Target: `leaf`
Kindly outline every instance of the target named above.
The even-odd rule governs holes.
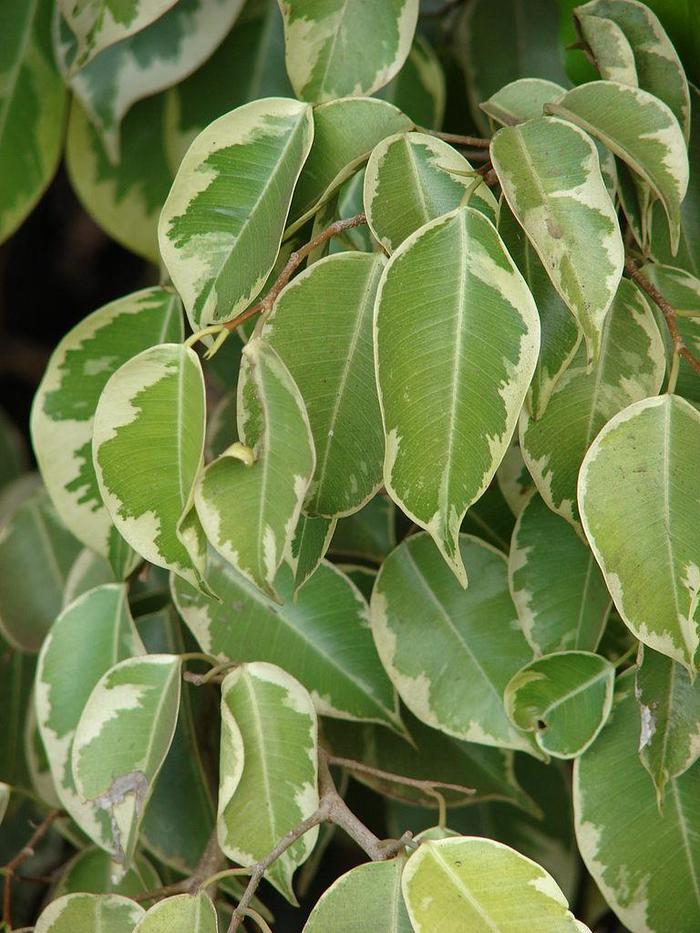
[[[28,455],[24,438],[20,433],[12,419],[7,416],[4,411],[0,408],[0,495],[7,486],[27,470],[28,466]]]
[[[523,229],[515,218],[507,202],[503,198],[499,207],[498,230],[509,253],[525,280],[532,294],[539,313],[541,330],[541,339],[538,359],[528,393],[528,403],[534,419],[540,418],[545,410],[556,384],[571,362],[580,343],[582,334],[575,320],[550,279],[548,274]]]
[[[77,41],[63,18],[57,15],[54,27],[54,47],[57,60],[66,80],[98,132],[110,160],[115,163],[121,154],[120,123],[135,102],[164,90],[190,73],[209,57],[230,29],[242,6],[242,0],[179,0],[171,9],[145,29],[112,45],[74,74]]]
[[[137,855],[134,866],[115,884],[112,874],[114,867],[109,854],[96,846],[89,846],[76,854],[68,863],[51,893],[53,899],[72,893],[119,894],[123,896],[136,898],[161,886],[161,880],[157,872],[146,858]]]
[[[11,647],[0,635],[0,709],[2,709],[3,727],[0,731],[0,781],[15,787],[31,788],[31,777],[26,759],[26,744],[24,740],[27,725],[28,711],[31,701],[36,661],[34,656],[25,654]]]
[[[532,479],[524,463],[517,437],[514,436],[497,470],[496,477],[496,482],[501,493],[509,508],[516,518],[521,513],[534,488]]]
[[[87,591],[103,584],[118,582],[108,561],[103,557],[88,548],[83,548],[78,554],[69,572],[64,588],[62,606],[66,606]]]
[[[404,862],[400,857],[381,862],[372,862],[357,866],[336,879],[318,900],[303,929],[303,933],[327,933],[332,930],[336,933],[352,933],[359,929],[375,930],[384,933],[412,933],[413,929],[409,920],[401,893],[401,878]]]
[[[379,564],[396,545],[395,520],[395,506],[387,496],[379,495],[373,498],[358,512],[339,520],[330,547],[331,554],[352,558],[358,558]]]
[[[290,235],[302,226],[322,204],[327,203],[335,191],[366,161],[375,145],[390,134],[413,129],[413,122],[392,104],[374,99],[350,97],[329,102],[314,109],[314,140],[294,193],[290,214],[292,221],[286,233]]]
[[[634,696],[634,676],[631,671],[621,677],[615,704],[607,725],[591,748],[574,764],[574,804],[578,845],[585,863],[606,900],[624,924],[633,931],[652,930],[656,933],[671,933],[694,928],[700,920],[700,892],[697,885],[699,852],[694,842],[700,829],[697,801],[700,790],[700,766],[696,765],[668,785],[663,816],[658,812],[655,790],[637,754],[639,734],[639,712]]]
[[[288,548],[286,559],[294,574],[295,594],[314,573],[327,551],[336,526],[335,520],[319,517],[311,517],[302,514]]]
[[[50,902],[41,913],[34,928],[34,933],[76,933],[91,930],[98,930],[102,933],[132,933],[134,925],[144,914],[144,909],[138,904],[128,898],[112,894],[75,893],[66,895]]]
[[[700,460],[700,413],[682,398],[668,395],[645,399],[629,406],[610,420],[597,437],[582,464],[579,482],[579,503],[584,529],[622,620],[643,643],[684,665],[694,678],[695,657],[700,639],[700,570],[698,563],[700,540],[700,502],[697,497],[697,464]]]
[[[312,815],[318,806],[317,773],[317,718],[310,696],[298,681],[282,669],[271,664],[258,662],[243,665],[227,675],[222,685],[222,725],[218,829],[219,846],[227,857],[247,868],[269,853],[283,837],[299,823]],[[289,847],[266,872],[266,877],[291,903],[296,904],[291,882],[294,871],[311,853],[319,831],[314,827]],[[275,774],[274,786],[269,780],[269,774]]]
[[[634,87],[638,87],[639,83],[636,66],[634,52],[623,30],[615,20],[603,15],[597,15],[595,10],[587,10],[588,4],[575,8],[573,13],[577,31],[587,49],[587,57],[591,58],[601,76],[607,80],[614,81]],[[623,8],[618,5],[618,10]]]
[[[496,133],[491,144],[491,158],[509,206],[526,233],[553,285],[576,319],[586,339],[589,360],[595,359],[599,351],[603,323],[618,286],[624,265],[624,250],[616,215],[602,178],[596,149],[590,138],[578,128],[559,120],[543,117],[515,127],[504,127]],[[559,153],[555,166],[551,163],[551,152]],[[580,261],[585,254],[585,264]]]
[[[604,630],[611,604],[605,582],[591,551],[569,524],[550,510],[537,493],[527,501],[517,521],[513,534],[508,562],[509,586],[523,633],[537,655],[566,650],[595,651]]]
[[[194,331],[235,317],[260,291],[275,262],[293,189],[311,146],[314,131],[310,106],[280,97],[246,104],[216,120],[198,135],[182,161],[160,219],[158,233],[162,258],[182,299]],[[236,205],[223,211],[218,204]]]
[[[544,104],[558,100],[566,93],[565,88],[555,82],[539,78],[519,78],[503,87],[479,105],[491,120],[503,126],[516,125],[542,116]]]
[[[369,95],[389,82],[399,70],[409,54],[418,16],[418,0],[391,0],[380,7],[370,7],[357,0],[344,0],[331,6],[314,0],[310,3],[303,0],[284,0],[279,4],[284,17],[286,62],[287,71],[297,96],[303,100],[319,103],[351,95],[358,96]]]
[[[384,483],[391,497],[416,524],[429,531],[463,587],[467,581],[457,545],[460,524],[469,506],[484,493],[507,447],[536,362],[540,326],[532,297],[489,220],[472,208],[464,208],[429,223],[408,238],[391,257],[380,284],[375,313],[375,363],[386,441]],[[440,269],[440,289],[436,296],[434,270]]]
[[[63,593],[71,566],[82,547],[64,526],[44,491],[40,490],[17,508],[3,525],[0,534],[0,633],[15,649],[33,653],[38,651],[53,621],[63,605]]]
[[[507,503],[500,489],[497,479],[493,479],[491,483],[482,497],[470,507],[462,524],[462,531],[468,533],[485,541],[504,553],[508,553],[510,540],[515,521],[513,512]]]
[[[178,610],[202,649],[223,661],[246,662],[260,660],[282,666],[309,690],[319,713],[352,720],[373,721],[401,729],[394,692],[378,658],[368,627],[368,610],[364,599],[344,575],[324,560],[293,599],[293,572],[283,564],[274,583],[283,601],[280,606],[268,599],[219,557],[215,556],[209,562],[207,579],[221,598],[221,603],[206,598],[177,579],[172,580],[173,596]]]
[[[51,771],[47,754],[43,744],[39,730],[35,703],[32,695],[27,698],[26,713],[24,724],[24,756],[29,774],[30,785],[37,798],[53,809],[61,809],[61,802],[58,796]]]
[[[374,148],[366,169],[364,187],[364,206],[372,233],[388,252],[392,253],[413,233],[425,224],[458,208],[475,179],[468,174],[473,167],[451,146],[439,139],[422,133],[404,133],[387,137]],[[469,203],[495,224],[498,206],[490,190],[483,185],[474,191]]]
[[[201,365],[194,351],[181,344],[165,343],[145,350],[128,360],[108,380],[99,399],[94,419],[93,462],[102,499],[117,530],[142,557],[159,566],[171,569],[199,585],[204,558],[203,534],[188,518],[193,502],[193,485],[202,464],[205,426],[205,394]]]
[[[446,94],[445,77],[440,60],[423,35],[416,33],[407,58],[397,75],[386,85],[376,92],[375,96],[394,104],[420,126],[436,129],[441,127],[444,115]]]
[[[459,739],[500,747],[533,750],[529,738],[508,722],[501,698],[504,688],[511,676],[530,660],[530,650],[517,626],[515,609],[507,589],[505,556],[480,540],[462,534],[459,541],[462,557],[474,576],[466,590],[452,577],[427,534],[415,534],[405,539],[386,559],[378,574],[370,605],[372,630],[379,655],[402,700],[421,721]]]
[[[8,807],[11,791],[11,786],[4,782],[0,782],[0,825],[1,825]]]
[[[260,328],[260,336],[278,354],[298,388],[305,404],[316,454],[316,466],[303,507],[309,515],[334,518],[356,512],[375,495],[382,483],[383,433],[373,364],[372,321],[376,293],[385,262],[381,256],[352,252],[321,259],[299,275],[282,291]],[[314,341],[308,339],[309,329],[314,333]]]
[[[115,860],[126,867],[131,864],[142,817],[156,778],[172,741],[177,719],[180,696],[180,658],[172,655],[148,655],[123,659],[107,671],[93,688],[76,729],[72,750],[72,767],[76,788],[82,800],[92,801],[109,815],[113,838],[111,853]]]
[[[629,280],[622,280],[612,306],[603,325],[598,358],[589,372],[583,346],[555,387],[546,410],[538,421],[533,421],[524,410],[520,422],[520,444],[525,463],[545,503],[580,531],[580,518],[576,502],[576,487],[581,462],[599,430],[616,414],[627,405],[658,392],[664,379],[665,363],[663,343],[654,318],[643,296]]]
[[[209,896],[203,890],[196,894],[182,894],[165,898],[150,908],[137,924],[132,933],[216,933],[219,929],[216,910]]]
[[[568,92],[560,101],[546,105],[546,111],[571,121],[597,138],[625,162],[647,183],[662,202],[668,219],[672,252],[677,251],[680,226],[680,204],[684,197],[688,186],[689,170],[685,139],[676,118],[665,104],[644,90],[609,81],[595,81],[578,87]]]
[[[197,513],[207,536],[217,551],[243,575],[269,596],[275,596],[274,579],[294,532],[316,463],[313,440],[303,400],[289,372],[274,349],[263,340],[255,339],[248,343],[243,352],[239,382],[237,410],[240,442],[207,467],[197,482],[195,497]]]
[[[490,839],[457,836],[433,841],[427,840],[411,855],[404,869],[402,884],[404,898],[415,933],[446,933],[458,923],[473,933],[489,933],[506,930],[510,933],[530,933],[535,929],[540,933],[583,933],[589,929],[576,920],[568,909],[568,903],[553,878],[539,865],[507,846]]]
[[[66,92],[55,64],[51,46],[50,26],[53,6],[51,0],[17,0],[4,9],[2,56],[0,70],[3,76],[0,93],[0,242],[6,240],[21,224],[47,188],[58,166],[62,146],[66,100]]]
[[[52,355],[34,400],[31,418],[32,439],[39,467],[54,505],[69,529],[86,545],[106,557],[109,553],[109,540],[116,535],[111,519],[103,504],[92,459],[92,441],[95,412],[100,395],[112,374],[138,353],[164,340],[180,341],[183,335],[180,303],[176,295],[158,286],[136,292],[103,306],[75,326],[59,343]]]

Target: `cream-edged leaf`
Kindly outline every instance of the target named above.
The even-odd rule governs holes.
[[[312,517],[302,514],[299,519],[293,536],[289,544],[285,557],[294,574],[295,594],[313,574],[326,554],[336,527],[335,520],[322,517]]]
[[[406,113],[417,125],[438,130],[442,125],[446,101],[446,82],[442,64],[438,56],[422,34],[416,33],[408,56],[401,69],[391,82],[376,92],[375,96],[392,103]]]
[[[33,929],[37,933],[86,933],[97,930],[101,933],[132,933],[134,925],[144,914],[144,909],[134,901],[122,896],[111,894],[74,893],[65,895],[50,902],[41,913]]]
[[[504,126],[516,125],[542,116],[544,104],[557,100],[565,94],[566,89],[553,81],[537,78],[521,78],[507,84],[480,105],[481,109],[497,124]]]
[[[382,933],[414,933],[401,894],[401,877],[405,861],[399,857],[382,862],[370,862],[356,867],[337,878],[318,900],[303,929],[303,933],[327,933],[332,930],[336,933],[351,933],[359,929],[378,931]]]
[[[96,846],[87,846],[79,851],[64,867],[56,885],[51,892],[52,899],[68,894],[78,893],[115,894],[135,898],[161,886],[161,879],[152,864],[142,855],[137,855],[131,868],[117,882],[113,873],[115,867],[108,853]]]
[[[182,894],[165,898],[150,908],[133,929],[133,933],[218,933],[218,924],[217,913],[213,903],[205,891],[201,890],[198,894]]]

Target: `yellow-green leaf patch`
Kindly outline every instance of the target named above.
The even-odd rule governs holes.
[[[50,902],[40,915],[34,928],[35,933],[87,933],[98,929],[102,933],[132,933],[134,925],[144,914],[144,909],[134,901],[122,896],[84,893],[75,893],[63,896]]]

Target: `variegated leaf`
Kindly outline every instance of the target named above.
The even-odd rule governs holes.
[[[615,20],[603,15],[596,15],[595,11],[588,10],[589,3],[575,9],[574,17],[578,33],[590,52],[589,54],[602,77],[607,80],[614,81],[634,87],[639,85],[634,52],[624,32]]]
[[[242,665],[227,676],[222,685],[221,713],[222,717],[218,827],[219,845],[226,856],[244,866],[251,866],[273,849],[282,838],[300,822],[313,814],[319,803],[317,784],[318,760],[317,716],[310,696],[298,681],[281,668],[263,661]],[[319,831],[314,827],[290,846],[268,869],[265,876],[290,902],[297,904],[291,884],[294,871],[311,853]],[[275,777],[274,784],[268,779],[273,773]]]
[[[322,517],[312,517],[301,514],[293,536],[288,546],[286,560],[291,568],[294,575],[294,595],[314,573],[327,552],[336,527],[335,520]]]
[[[282,291],[260,329],[260,336],[281,357],[305,402],[316,454],[316,465],[303,508],[309,515],[335,518],[356,512],[373,497],[381,485],[384,442],[374,370],[372,342],[372,322],[376,293],[385,262],[381,255],[351,252],[321,259],[299,275]],[[314,331],[314,341],[308,339],[308,327]]]
[[[261,660],[282,666],[300,681],[310,693],[320,714],[352,720],[373,721],[402,731],[394,691],[377,655],[369,629],[367,605],[359,592],[335,566],[323,561],[294,598],[294,579],[290,568],[283,564],[274,583],[283,601],[279,606],[264,596],[217,555],[209,561],[207,579],[222,601],[207,599],[174,577],[172,581],[173,596],[178,609],[202,649],[222,661],[244,662]]]
[[[201,583],[205,548],[202,531],[192,511],[194,482],[202,465],[205,423],[204,381],[199,360],[194,351],[181,344],[168,343],[153,347],[128,360],[111,376],[101,394],[95,414],[93,440],[93,461],[101,495],[112,521],[123,538],[143,557],[158,566],[173,570],[197,585]]]
[[[182,894],[165,898],[150,908],[133,929],[133,933],[218,933],[219,928],[216,909],[207,893],[203,890],[196,894]]]
[[[262,339],[253,339],[244,348],[239,381],[237,411],[240,440],[206,469],[198,481],[195,492],[197,514],[211,543],[228,562],[266,594],[275,597],[274,579],[294,533],[316,464],[313,439],[302,397],[288,370],[274,349]]]
[[[517,625],[516,611],[508,592],[506,557],[480,540],[463,534],[459,540],[462,559],[473,577],[465,591],[451,575],[427,534],[414,534],[404,540],[386,559],[378,574],[370,603],[372,631],[380,658],[404,703],[423,722],[465,741],[533,751],[531,739],[508,722],[501,695],[510,677],[531,659],[531,651]]]
[[[589,361],[598,355],[603,324],[621,277],[624,263],[624,249],[615,210],[605,187],[595,146],[587,133],[561,120],[544,117],[513,127],[504,127],[495,134],[491,146],[491,157],[508,204],[530,240],[554,286],[577,320],[586,340]],[[552,163],[551,154],[558,152],[556,163]],[[583,254],[587,262],[580,263]]]
[[[303,929],[303,933],[327,933],[332,930],[336,933],[351,933],[358,929],[374,930],[383,933],[414,933],[401,894],[401,877],[405,861],[399,857],[382,862],[370,862],[356,867],[337,878],[318,900]]]
[[[641,293],[626,279],[621,282],[612,307],[604,323],[598,357],[591,370],[587,366],[584,348],[580,347],[574,359],[556,385],[544,414],[535,422],[524,409],[520,422],[520,444],[525,463],[542,497],[550,508],[580,530],[580,519],[576,502],[578,473],[584,456],[600,429],[625,406],[658,392],[664,379],[665,357],[663,342],[654,317]],[[566,444],[561,442],[562,432],[566,438]]]
[[[369,95],[389,82],[399,70],[409,54],[418,16],[418,0],[389,0],[379,6],[368,6],[360,0],[335,0],[330,4],[322,0],[281,0],[280,5],[285,21],[285,42],[287,71],[297,96],[301,99],[317,103],[352,95]]]
[[[494,123],[504,126],[515,125],[543,116],[543,105],[559,99],[565,94],[566,89],[553,81],[537,78],[521,78],[504,86],[479,106]]]
[[[61,340],[52,355],[34,400],[31,419],[32,439],[39,466],[54,505],[69,529],[86,545],[104,556],[109,555],[109,540],[117,534],[103,503],[93,465],[91,448],[95,412],[100,395],[110,377],[119,367],[141,351],[163,341],[179,341],[183,337],[181,306],[177,296],[163,288],[153,287],[136,292],[106,305],[85,318]]]
[[[539,339],[539,323],[533,298],[489,220],[468,206],[429,223],[410,236],[392,256],[381,279],[375,312],[375,363],[386,441],[384,476],[387,492],[416,524],[429,531],[463,587],[467,581],[457,545],[460,525],[469,506],[483,494],[505,452],[535,366]],[[434,271],[440,269],[440,290],[436,298]]]
[[[523,633],[537,655],[564,650],[595,651],[601,638],[610,609],[610,599],[604,580],[591,551],[567,522],[550,510],[536,492],[527,502],[518,519],[513,534],[508,561],[509,586]]]
[[[259,294],[275,262],[294,187],[313,140],[313,121],[309,105],[281,98],[270,98],[249,103],[214,121],[194,140],[182,162],[160,218],[158,234],[162,258],[183,300],[194,330],[231,319]],[[221,209],[220,204],[235,205]]]
[[[375,96],[394,104],[419,126],[436,129],[441,128],[444,115],[446,92],[444,71],[439,58],[423,35],[416,33],[409,55],[397,75],[386,85],[377,92]]]
[[[145,913],[143,907],[128,898],[113,894],[74,893],[63,896],[50,902],[41,913],[34,927],[34,933],[86,933],[98,930],[102,933],[132,933],[134,925]]]
[[[413,233],[425,224],[460,207],[467,191],[473,185],[472,166],[452,146],[437,138],[421,133],[407,133],[390,136],[376,146],[369,159],[364,179],[364,206],[370,227],[375,237],[389,253],[393,252]],[[480,185],[472,194],[469,203],[495,223],[498,209],[497,203],[489,188]]]
[[[0,824],[1,826],[10,800],[11,790],[12,789],[10,785],[4,782],[0,782]]]
[[[634,634],[645,644],[686,666],[692,677],[699,664],[697,654],[700,641],[700,502],[697,480],[697,466],[700,461],[700,412],[679,396],[667,395],[637,401],[612,418],[597,436],[581,466],[578,490],[579,506],[586,535],[600,565],[619,614]]]
[[[161,886],[161,879],[152,864],[142,855],[137,855],[131,868],[116,883],[113,873],[114,865],[108,853],[96,846],[86,846],[66,864],[57,883],[51,892],[52,899],[74,893],[115,894],[135,898]]]
[[[610,81],[597,81],[582,85],[570,91],[559,102],[547,104],[545,110],[577,125],[603,143],[641,177],[661,200],[668,218],[672,252],[677,251],[680,232],[680,205],[686,193],[689,176],[689,166],[685,140],[680,126],[672,111],[656,97],[641,89]]]
[[[108,850],[116,861],[125,867],[131,864],[143,814],[153,790],[153,785],[172,741],[177,720],[180,696],[180,657],[171,655],[146,655],[122,660],[108,670],[95,685],[82,712],[74,736],[71,756],[74,782],[80,798],[106,812],[111,826],[112,839]]]

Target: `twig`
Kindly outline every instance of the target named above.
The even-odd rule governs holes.
[[[3,923],[11,927],[12,884],[18,868],[27,858],[34,854],[35,846],[45,836],[52,824],[63,812],[58,809],[50,810],[44,819],[36,828],[26,845],[3,867],[2,873],[5,877],[3,895]]]
[[[436,788],[451,790],[467,795],[475,794],[475,789],[462,785],[435,780],[416,779],[382,770],[354,760],[336,756],[328,755],[329,764],[345,768],[351,771],[368,774],[382,780],[386,780],[419,789],[429,793]]]
[[[445,133],[440,131],[427,129],[425,132],[453,145],[467,147],[472,147],[478,149],[488,149],[490,145],[490,139],[468,135]]]
[[[252,306],[224,325],[226,330],[232,331],[253,316],[270,310],[278,295],[290,280],[293,274],[308,255],[328,240],[340,234],[349,229],[366,224],[367,220],[364,212],[350,218],[337,221],[322,231],[308,243],[291,253],[288,261],[275,282],[262,300]]]

